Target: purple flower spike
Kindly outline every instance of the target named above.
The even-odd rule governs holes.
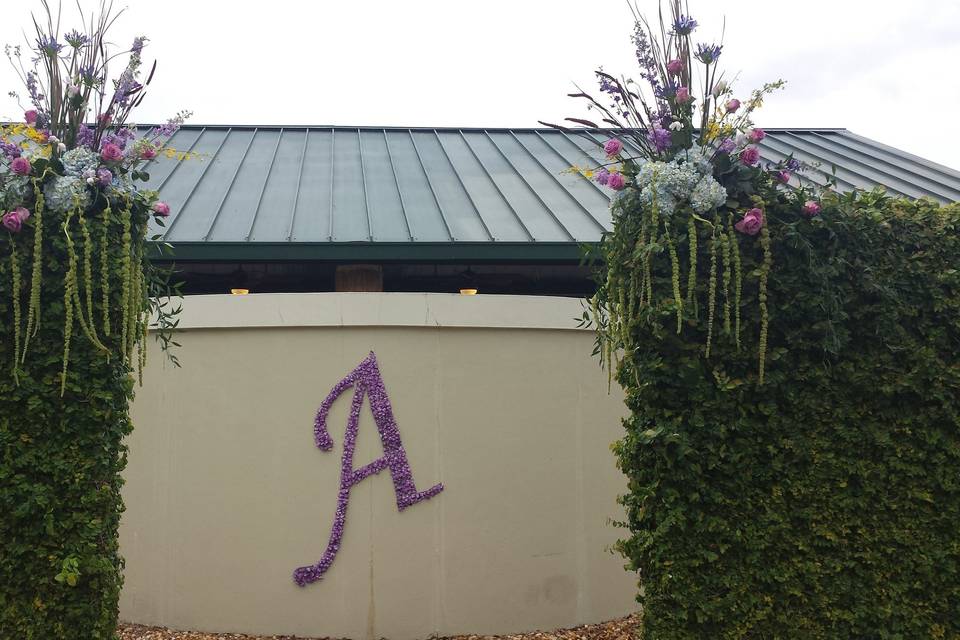
[[[342,459],[340,487],[335,515],[327,547],[318,563],[298,568],[293,573],[294,580],[300,587],[319,580],[332,564],[342,540],[350,489],[364,479],[385,469],[390,468],[399,511],[419,502],[433,497],[443,490],[443,484],[438,484],[424,491],[417,491],[374,352],[370,352],[369,356],[333,388],[319,409],[314,422],[315,442],[318,448],[328,451],[334,444],[327,427],[327,416],[334,401],[351,386],[355,388],[345,435]],[[383,456],[358,469],[353,468],[353,457],[358,431],[359,417],[365,393],[368,397],[384,450]]]

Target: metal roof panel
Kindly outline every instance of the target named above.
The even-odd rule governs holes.
[[[598,240],[602,231],[611,229],[610,193],[570,168],[593,167],[605,160],[598,144],[617,131],[593,130],[574,133],[532,128],[268,127],[185,126],[169,141],[172,148],[196,157],[182,162],[162,154],[148,165],[149,187],[159,189],[173,211],[165,227],[152,229],[195,255],[248,255],[238,248],[251,243],[272,248],[304,244],[298,254],[339,255],[355,243],[433,247],[463,244],[472,256],[486,244],[509,243],[513,254],[525,244],[553,247]],[[841,129],[767,129],[767,138],[760,144],[762,161],[779,162],[790,156],[820,166],[802,178],[823,184],[835,170],[839,189],[886,187],[893,194],[931,197],[942,202],[960,200],[960,172]],[[320,251],[325,242],[338,247],[333,253]],[[222,246],[222,250],[200,251],[201,245]]]

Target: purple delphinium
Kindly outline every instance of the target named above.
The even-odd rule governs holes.
[[[722,50],[722,46],[713,44],[711,45],[702,44],[702,43],[697,46],[696,54],[696,58],[705,64],[710,64],[716,61],[719,57]]]
[[[78,129],[76,140],[76,145],[79,147],[83,147],[90,148],[93,143],[94,137],[94,130],[88,127],[84,124],[81,124]]]
[[[636,48],[636,57],[640,67],[641,76],[650,84],[655,94],[660,88],[660,84],[658,66],[650,45],[648,36],[642,25],[638,21],[635,25],[634,33],[631,38]]]
[[[673,30],[675,34],[681,36],[688,35],[698,26],[698,22],[690,16],[681,15],[673,22]]]
[[[326,424],[329,410],[334,401],[348,389],[354,387],[353,399],[345,433],[341,467],[340,485],[336,510],[328,544],[321,558],[316,564],[297,568],[293,575],[294,581],[301,587],[320,579],[333,563],[342,540],[351,487],[388,467],[393,481],[399,511],[435,496],[443,490],[443,484],[438,484],[424,491],[417,491],[374,352],[370,352],[369,356],[333,388],[318,410],[314,423],[315,444],[322,450],[329,451],[334,445]],[[357,469],[352,466],[364,394],[368,396],[371,410],[383,445],[384,455],[370,463]]]
[[[131,52],[137,55],[141,53],[145,43],[148,38],[141,36],[134,39],[131,49]]]
[[[647,135],[647,139],[654,147],[660,154],[670,148],[672,141],[670,131],[656,125],[651,128]]]

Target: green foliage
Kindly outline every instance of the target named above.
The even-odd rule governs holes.
[[[132,430],[127,407],[133,393],[133,373],[142,356],[131,353],[136,342],[142,351],[147,312],[152,304],[147,294],[148,285],[161,277],[142,256],[149,210],[145,201],[113,202],[110,208],[102,197],[88,210],[57,216],[49,212],[31,217],[18,235],[0,233],[0,441],[0,640],[108,640],[114,637],[123,566],[116,538],[122,506],[120,473],[126,462],[125,436]],[[109,326],[131,328],[132,336],[123,337]],[[131,230],[134,240],[124,243],[125,230]],[[36,278],[35,263],[42,266],[41,278]],[[120,283],[127,280],[134,284],[125,289]]]
[[[595,305],[604,311],[602,325],[626,325],[617,379],[625,387],[631,416],[625,420],[626,434],[615,446],[619,466],[629,478],[629,491],[623,498],[630,535],[618,545],[639,574],[647,640],[756,639],[864,639],[960,638],[960,207],[893,199],[871,193],[855,195],[824,194],[820,216],[804,218],[797,200],[781,195],[764,202],[768,223],[762,235],[731,237],[729,221],[717,219],[716,232],[727,232],[731,261],[721,244],[723,291],[731,287],[735,329],[731,333],[726,311],[706,353],[711,328],[688,312],[680,335],[675,330],[674,273],[664,255],[653,261],[652,279],[629,290],[627,297],[641,297],[652,283],[653,302],[623,317],[603,285]],[[616,232],[601,245],[610,266],[605,282],[628,283],[648,268],[647,255],[662,253],[667,247],[639,242],[642,214],[627,196],[615,207]],[[699,260],[694,299],[709,300],[713,317],[716,267]],[[686,223],[675,235],[681,265],[690,265]],[[714,231],[698,223],[699,245],[717,244]],[[761,348],[766,343],[765,383],[760,385]]]

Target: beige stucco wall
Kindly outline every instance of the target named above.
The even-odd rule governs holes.
[[[623,404],[617,389],[608,396],[606,377],[591,357],[592,334],[573,329],[582,309],[576,299],[426,294],[279,294],[193,297],[184,301],[179,370],[168,365],[156,349],[134,404],[135,433],[131,436],[121,543],[127,561],[120,613],[123,620],[199,630],[401,640],[459,633],[501,633],[569,626],[618,617],[634,609],[635,577],[623,570],[623,560],[607,550],[619,533],[607,520],[622,515],[614,498],[625,486],[608,446],[619,436]],[[446,490],[399,513],[388,470],[365,480],[352,489],[342,547],[322,581],[300,589],[290,577],[296,567],[317,562],[326,547],[335,506],[350,393],[334,403],[329,422],[335,446],[325,453],[313,445],[313,414],[332,387],[373,350],[376,354],[419,491],[442,481]],[[364,406],[354,464],[356,468],[383,454],[368,405]]]

